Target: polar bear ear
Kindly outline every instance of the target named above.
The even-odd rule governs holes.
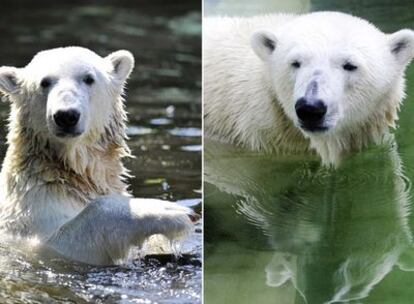
[[[124,50],[120,50],[115,52],[114,52],[107,56],[105,59],[110,61],[113,67],[113,72],[112,72],[116,77],[122,81],[125,81],[128,77],[132,71],[134,67],[134,58],[131,52]]]
[[[269,57],[275,49],[277,40],[274,34],[270,32],[266,31],[259,31],[255,33],[254,33],[251,38],[251,45],[254,51],[258,57],[265,61],[268,60]]]
[[[391,52],[395,57],[400,64],[405,65],[409,63],[414,57],[414,31],[408,29],[404,29],[389,35],[389,43]]]
[[[7,95],[15,93],[19,87],[18,82],[18,69],[14,67],[4,66],[0,68],[0,92],[2,92]]]

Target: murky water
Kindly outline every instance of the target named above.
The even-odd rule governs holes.
[[[414,65],[407,73],[408,95],[401,110],[399,126],[382,146],[372,147],[347,159],[338,170],[323,169],[316,157],[262,155],[238,149],[209,140],[205,140],[205,293],[206,303],[273,303],[280,304],[297,303],[320,304],[325,303],[404,304],[413,303],[414,261],[413,232],[414,225],[413,203],[414,191],[411,185],[414,179],[414,133],[413,129],[414,97]],[[355,13],[372,21],[386,31],[392,31],[404,27],[414,27],[414,6],[412,1],[290,1],[289,11],[324,10],[338,10]],[[211,15],[229,8],[234,15],[240,12],[240,2],[224,1],[209,1],[205,11]],[[259,3],[249,3],[258,11],[282,8],[276,0],[262,8]]]
[[[118,49],[127,49],[134,53],[137,65],[128,84],[127,109],[129,113],[129,144],[137,158],[126,162],[135,178],[131,179],[131,189],[135,197],[152,197],[173,200],[185,205],[200,209],[201,187],[201,129],[200,109],[201,75],[200,64],[201,4],[197,1],[101,1],[92,5],[81,1],[6,1],[0,3],[0,65],[24,66],[39,50],[68,45],[79,45],[87,47],[102,55]],[[201,291],[201,224],[198,223],[195,232],[185,244],[184,250],[187,254],[180,260],[135,260],[123,266],[100,268],[70,264],[63,261],[44,261],[25,256],[24,252],[0,243],[0,303],[200,303]],[[9,106],[3,102],[0,106],[0,151],[2,160],[5,152],[5,124]]]

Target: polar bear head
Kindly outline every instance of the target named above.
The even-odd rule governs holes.
[[[333,12],[318,12],[297,17],[278,29],[267,28],[254,33],[251,39],[253,50],[263,61],[270,74],[272,88],[285,113],[303,133],[307,137],[322,137],[328,134],[332,137],[346,130],[362,129],[368,124],[376,124],[376,119],[388,126],[393,124],[399,104],[404,94],[404,70],[414,56],[414,32],[405,28],[392,34],[385,34],[365,20],[345,14]]]
[[[87,49],[79,47],[64,47],[39,52],[25,68],[8,67],[0,67],[0,91],[5,94],[12,103],[13,108],[11,120],[11,124],[30,131],[31,135],[47,138],[47,142],[56,143],[60,145],[71,145],[76,141],[97,141],[113,120],[119,120],[114,123],[122,123],[124,117],[116,117],[116,113],[123,115],[117,108],[123,107],[121,98],[124,84],[134,65],[134,58],[130,52],[123,50],[115,52],[104,58]]]

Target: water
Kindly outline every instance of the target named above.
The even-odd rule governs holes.
[[[100,1],[99,5],[76,1],[6,1],[0,4],[1,17],[0,22],[0,65],[24,66],[39,50],[68,45],[79,45],[87,47],[102,55],[123,48],[132,51],[136,59],[136,67],[128,84],[127,110],[130,114],[128,128],[129,144],[137,158],[125,161],[127,166],[135,177],[130,180],[132,194],[137,197],[148,197],[174,200],[181,204],[200,209],[201,187],[201,128],[200,111],[201,74],[200,65],[201,4],[196,1],[112,1]],[[197,223],[194,233],[184,245],[185,256],[177,260],[171,258],[135,260],[121,266],[100,268],[74,264],[63,261],[46,261],[25,255],[25,250],[0,243],[0,303],[200,303],[201,291],[201,223]],[[6,118],[8,114],[8,104],[0,103],[0,155],[2,160],[5,152]]]
[[[322,168],[316,156],[290,155],[286,156],[264,155],[243,150],[209,140],[205,141],[205,290],[206,303],[231,303],[320,304],[324,303],[381,304],[413,304],[414,260],[413,233],[414,224],[413,201],[414,191],[411,185],[414,179],[414,132],[412,126],[412,114],[414,110],[414,64],[407,72],[408,94],[400,113],[399,126],[383,145],[371,147],[347,159],[338,170]],[[393,31],[403,27],[414,27],[413,1],[318,1],[290,1],[288,11],[325,10],[339,10],[354,13],[372,21],[385,31]],[[232,14],[239,14],[241,5],[230,1],[207,1],[206,14],[215,14],[229,8]],[[256,12],[277,10],[288,4],[274,1],[263,8],[257,3],[250,3]]]

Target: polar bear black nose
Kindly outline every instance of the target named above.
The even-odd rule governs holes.
[[[296,113],[299,119],[306,125],[314,125],[322,123],[322,120],[327,112],[327,108],[323,101],[319,100],[309,100],[305,98],[300,98],[296,103],[295,107]]]
[[[60,110],[56,112],[53,116],[53,118],[56,124],[60,127],[64,129],[70,128],[75,126],[78,122],[80,117],[80,115],[79,111],[72,109],[68,109],[70,110]]]

